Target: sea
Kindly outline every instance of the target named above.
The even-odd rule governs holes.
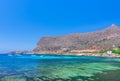
[[[35,55],[29,54],[0,54],[0,81],[120,81],[120,58],[101,57],[85,56],[67,55],[61,55],[45,54],[47,55],[41,54],[33,54]]]

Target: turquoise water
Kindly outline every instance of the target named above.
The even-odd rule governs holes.
[[[120,81],[120,76],[119,78],[120,72],[120,58],[113,58],[99,57],[81,56],[76,56],[70,55],[72,56],[53,55],[16,55],[18,54],[11,55],[7,55],[1,54],[0,57],[0,81]]]

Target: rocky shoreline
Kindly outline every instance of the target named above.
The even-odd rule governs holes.
[[[118,54],[105,54],[107,53],[101,54],[89,53],[82,53],[78,54],[52,54],[55,55],[69,55],[82,56],[89,56],[102,57],[107,57],[116,58],[120,58],[120,55]]]
[[[11,51],[13,52],[4,53],[7,54],[14,54],[12,55],[16,54],[14,55],[24,54],[35,55],[33,54],[37,55],[41,55],[39,54],[46,55],[69,55],[82,56],[94,56],[103,57],[107,57],[120,58],[120,54],[115,54],[113,53],[109,54],[105,53],[93,52],[87,52],[85,53],[83,52],[84,53],[80,52],[76,53],[78,52],[74,53],[70,52],[40,52],[26,51]]]
[[[88,53],[83,53],[79,54],[75,54],[78,56],[95,56],[106,57],[119,58],[120,58],[120,55],[118,54],[109,54],[103,53],[105,54],[100,54]]]
[[[91,56],[104,57],[109,57],[116,58],[120,58],[120,54],[115,54],[111,53],[113,54],[101,53],[37,53],[29,52],[27,53],[5,53],[8,54],[14,54],[12,55],[16,54],[17,55],[22,54],[35,55],[42,55],[40,54],[45,55],[68,55],[81,56]]]

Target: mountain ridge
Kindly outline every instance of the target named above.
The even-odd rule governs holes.
[[[75,33],[67,35],[61,36],[52,36],[42,37],[38,43],[37,42],[37,46],[33,51],[33,52],[38,53],[60,53],[65,51],[69,51],[70,52],[74,50],[80,51],[81,50],[94,50],[98,51],[103,50],[108,50],[113,48],[113,45],[117,47],[120,46],[120,29],[117,25],[113,24],[112,25],[105,29],[93,32],[84,33],[80,34],[82,33]]]

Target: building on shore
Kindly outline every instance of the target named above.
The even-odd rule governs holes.
[[[112,51],[110,50],[106,52],[108,53],[106,54],[112,54]]]

